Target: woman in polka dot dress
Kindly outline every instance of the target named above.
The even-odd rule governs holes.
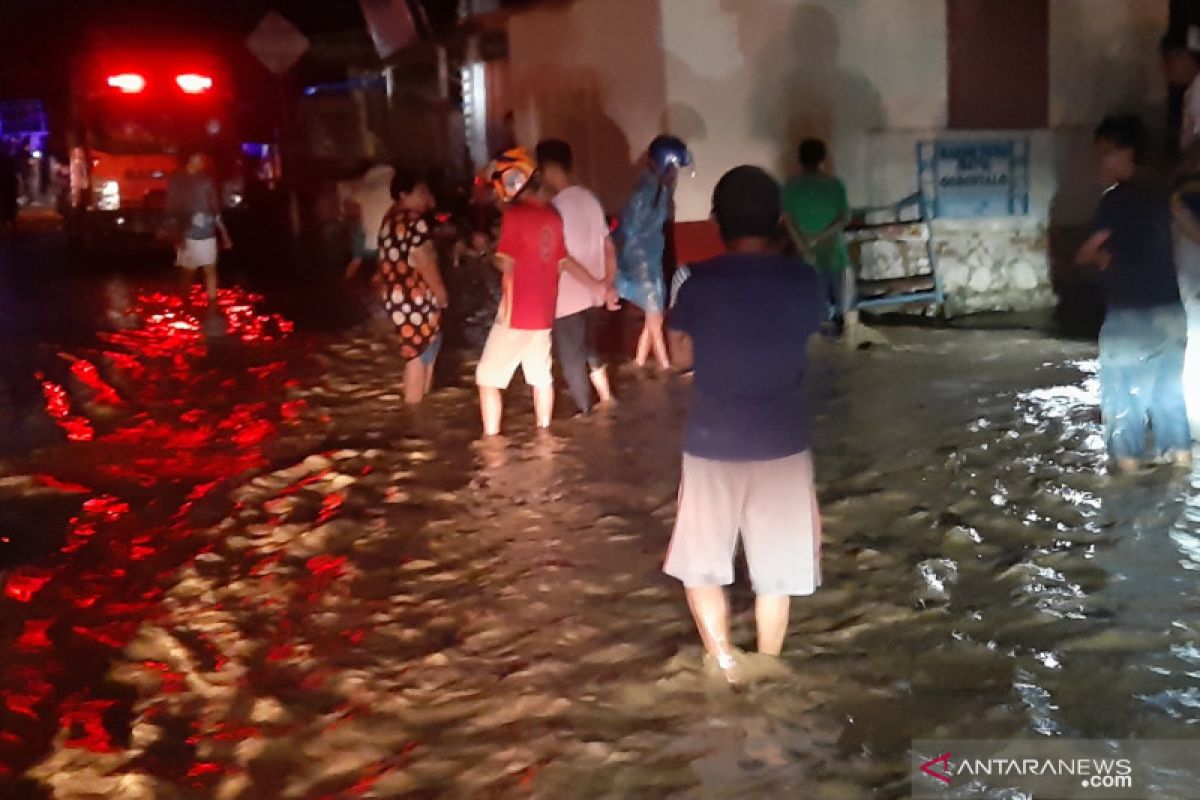
[[[442,344],[441,320],[442,310],[448,306],[448,296],[438,265],[428,217],[436,205],[427,183],[414,174],[398,171],[392,183],[392,195],[395,201],[385,217],[379,235],[379,270],[385,311],[397,330],[402,356],[407,360],[404,382],[405,401],[409,404],[419,404],[431,389],[435,363]]]

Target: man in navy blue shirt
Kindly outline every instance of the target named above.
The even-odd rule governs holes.
[[[759,167],[742,166],[724,175],[713,193],[713,213],[729,252],[693,267],[668,318],[678,365],[695,367],[694,392],[686,428],[678,517],[663,571],[682,581],[711,666],[736,683],[739,654],[730,642],[725,587],[732,582],[734,556],[740,531],[756,596],[758,652],[778,657],[787,628],[791,596],[811,595],[820,583],[820,528],[803,385],[807,339],[818,331],[824,310],[817,274],[805,262],[777,255],[773,244],[782,216],[780,186]]]
[[[1095,215],[1092,235],[1078,254],[1078,262],[1098,266],[1106,300],[1106,318],[1100,334],[1101,407],[1109,455],[1123,472],[1138,469],[1144,456],[1147,426],[1153,431],[1157,456],[1185,467],[1191,464],[1191,436],[1183,393],[1182,376],[1188,326],[1180,296],[1173,245],[1172,216],[1169,195],[1142,175],[1139,166],[1148,138],[1139,118],[1123,116],[1106,118],[1095,131],[1095,144],[1105,191]]]

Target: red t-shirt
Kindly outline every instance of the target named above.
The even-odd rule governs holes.
[[[551,330],[554,324],[559,282],[560,263],[566,256],[562,220],[553,206],[521,201],[509,208],[503,216],[497,252],[513,259],[513,268],[506,276],[499,320],[514,330]]]

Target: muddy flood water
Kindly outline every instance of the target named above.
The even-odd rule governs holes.
[[[824,532],[824,588],[796,602],[783,660],[791,673],[735,693],[704,678],[699,647],[679,586],[658,572],[672,525],[688,379],[618,375],[619,407],[590,419],[562,419],[549,435],[535,435],[525,392],[514,387],[507,439],[482,446],[468,360],[448,365],[449,382],[419,414],[401,410],[399,359],[385,340],[367,333],[303,335],[231,292],[219,321],[163,298],[141,297],[138,322],[92,351],[70,352],[73,391],[47,389],[75,441],[6,465],[0,480],[0,532],[8,541],[0,622],[0,797],[73,800],[399,798],[901,798],[910,795],[912,739],[1033,737],[1200,739],[1200,479],[1166,469],[1116,481],[1103,474],[1093,345],[1023,332],[888,329],[893,346],[853,352],[816,342],[810,376]],[[751,598],[743,582],[733,593],[738,642],[752,644]]]

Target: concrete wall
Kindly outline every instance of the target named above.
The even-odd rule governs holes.
[[[540,138],[552,136],[566,138],[575,148],[580,180],[595,190],[610,211],[619,211],[633,185],[641,157],[650,140],[664,128],[667,107],[660,7],[657,0],[578,0],[520,13],[510,21],[511,96],[520,143],[531,146]]]
[[[758,163],[784,175],[793,168],[795,144],[807,134],[830,140],[837,170],[847,182],[853,203],[871,200],[868,132],[881,130],[941,128],[946,118],[945,0],[662,0],[670,128],[688,138],[697,153],[700,174],[682,184],[677,196],[680,220],[706,217],[712,188],[723,171],[742,163]]]
[[[784,178],[794,169],[794,150],[801,137],[816,135],[830,142],[834,168],[846,182],[852,205],[877,205],[894,201],[917,190],[916,142],[940,136],[987,136],[985,131],[948,132],[946,0],[577,0],[517,15],[510,24],[514,95],[522,139],[530,144],[540,135],[565,135],[580,149],[581,178],[596,187],[611,210],[619,209],[646,141],[663,129],[682,136],[693,146],[698,164],[696,178],[682,178],[677,195],[677,220],[684,223],[708,217],[712,187],[725,171],[741,163],[759,163]],[[990,134],[1031,138],[1030,214],[1015,218],[939,222],[935,229],[951,311],[1036,307],[1050,302],[1050,231],[1086,223],[1097,197],[1088,150],[1091,129],[1102,115],[1119,110],[1139,111],[1153,123],[1162,119],[1165,90],[1158,74],[1157,41],[1168,22],[1168,0],[1050,0],[1049,129]],[[900,261],[883,253],[876,269],[893,273]]]
[[[806,134],[830,140],[837,169],[847,183],[852,202],[863,205],[892,201],[916,188],[914,149],[917,139],[944,131],[947,117],[946,0],[662,0],[668,115],[672,130],[691,138],[702,172],[679,191],[679,215],[683,221],[706,216],[709,192],[724,169],[749,161],[771,167],[783,176],[793,168],[793,146]],[[1062,131],[1071,147],[1052,147],[1054,158],[1038,166],[1035,213],[1045,217],[1062,177],[1085,178],[1077,152],[1085,150],[1091,128],[1103,114],[1122,109],[1143,112],[1152,123],[1162,117],[1165,91],[1158,74],[1157,41],[1167,24],[1168,0],[1050,0],[1050,128]],[[1083,203],[1073,199],[1066,204],[1071,215],[1078,217]]]

